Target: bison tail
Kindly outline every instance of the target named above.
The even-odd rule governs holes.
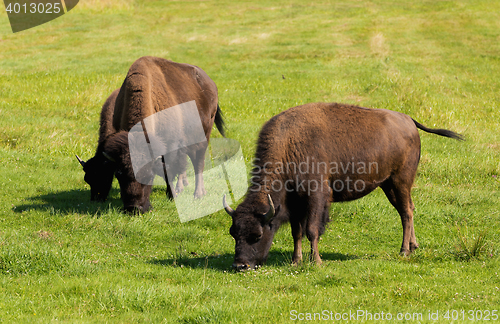
[[[412,119],[416,126],[418,128],[426,132],[434,134],[459,140],[465,140],[465,137],[462,135],[449,130],[443,129],[432,129],[428,128],[423,125]]]
[[[217,111],[215,117],[215,123],[217,128],[223,137],[225,137],[225,130],[226,128],[223,115],[219,105],[217,103]]]

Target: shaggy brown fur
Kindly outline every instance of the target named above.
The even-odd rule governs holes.
[[[460,135],[447,130],[429,129],[402,113],[381,109],[371,109],[336,103],[313,103],[289,109],[270,119],[263,127],[259,135],[252,180],[245,199],[235,211],[226,208],[233,220],[230,232],[236,241],[234,267],[239,270],[255,267],[265,261],[275,233],[282,223],[290,221],[294,243],[293,264],[302,261],[301,239],[305,234],[311,243],[311,257],[314,262],[321,263],[317,245],[328,218],[328,209],[331,202],[349,201],[363,197],[378,187],[382,188],[390,202],[400,214],[403,228],[402,254],[408,254],[418,247],[413,226],[413,204],[410,193],[420,157],[420,140],[417,128],[432,133],[461,140]],[[270,194],[276,210],[275,217],[266,221],[262,216],[270,209],[267,194]]]
[[[114,91],[103,106],[101,113],[99,143],[95,156],[84,165],[85,179],[91,186],[91,199],[105,200],[110,190],[113,174],[115,172],[120,184],[122,200],[126,209],[131,211],[138,210],[143,212],[149,209],[149,193],[151,189],[137,182],[133,175],[127,138],[128,131],[135,125],[145,118],[170,107],[194,100],[196,103],[204,131],[208,142],[214,122],[224,136],[224,126],[218,102],[217,86],[201,68],[192,65],[177,63],[160,58],[152,57],[141,57],[131,66],[120,89]],[[182,191],[187,182],[185,175],[185,166],[186,156],[190,157],[196,172],[195,197],[202,197],[205,193],[202,175],[204,164],[204,159],[207,143],[203,143],[189,146],[176,164],[181,168],[169,170],[171,178],[179,176],[175,192],[167,190],[172,196]],[[162,174],[156,165],[156,172]],[[154,173],[148,175],[153,179]]]
[[[113,118],[116,100],[120,89],[115,89],[105,102],[102,108],[100,116],[100,123],[98,145],[104,142],[107,137],[117,132],[116,128],[113,125]]]

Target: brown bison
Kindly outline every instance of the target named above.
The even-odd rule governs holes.
[[[321,260],[318,250],[318,241],[329,219],[328,210],[330,203],[354,200],[366,195],[379,186],[400,215],[403,228],[403,239],[400,252],[406,255],[418,248],[413,225],[413,214],[414,206],[410,194],[420,157],[420,140],[417,128],[434,134],[457,139],[463,139],[461,135],[445,129],[430,129],[420,124],[405,114],[383,109],[371,109],[336,103],[312,103],[289,109],[271,118],[263,127],[259,135],[251,183],[244,201],[234,210],[229,207],[224,196],[223,205],[226,211],[232,218],[230,233],[235,240],[235,255],[233,267],[238,270],[253,268],[265,262],[275,233],[283,222],[290,222],[294,241],[293,264],[302,261],[301,239],[305,233],[311,244],[311,259],[320,265]]]
[[[91,201],[105,201],[111,188],[115,170],[115,166],[109,158],[106,158],[104,154],[98,154],[86,162],[77,155],[75,156],[82,166],[85,172],[85,176],[84,180],[91,186]],[[113,124],[113,119],[116,100],[121,88],[114,90],[105,102],[102,108],[100,116],[100,123],[98,145],[98,149],[104,142],[107,137],[117,132]],[[171,198],[181,191],[183,186],[187,184],[186,174],[185,171],[179,177],[179,181],[175,192],[172,191],[167,180],[167,197]],[[160,170],[155,170],[159,176],[165,176]]]
[[[162,171],[167,171],[170,179],[179,176],[175,192],[171,191],[167,178],[167,192],[172,196],[181,192],[187,183],[186,174],[186,160],[189,155],[195,169],[195,199],[205,195],[202,173],[204,167],[205,153],[214,122],[220,132],[224,136],[224,124],[218,102],[218,94],[216,85],[203,70],[196,66],[178,63],[155,57],[142,57],[133,63],[120,89],[114,91],[103,106],[100,119],[99,141],[95,156],[86,162],[77,157],[85,172],[85,180],[91,187],[91,200],[102,200],[107,198],[114,174],[119,182],[122,201],[126,210],[144,212],[150,208],[149,198],[153,178],[158,174],[166,175]],[[141,124],[148,117],[167,109],[191,101],[195,102],[206,139],[206,141],[191,145],[178,152],[175,163],[153,161],[142,173],[141,178],[150,180],[139,182],[132,167],[129,145],[129,132],[134,125]],[[182,122],[182,116],[172,122],[177,124]],[[149,137],[158,136],[150,133]]]

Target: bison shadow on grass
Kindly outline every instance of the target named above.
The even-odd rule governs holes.
[[[200,256],[195,252],[184,252],[180,255],[165,259],[151,259],[148,263],[157,265],[178,267],[196,269],[204,268],[213,269],[220,271],[231,271],[231,264],[233,263],[234,255],[235,254],[229,253],[205,256]],[[270,251],[268,259],[266,263],[267,266],[277,266],[290,265],[293,251]],[[324,261],[345,261],[358,259],[362,256],[337,253],[322,253],[321,255]]]
[[[54,214],[66,215],[75,213],[96,216],[108,213],[110,209],[121,212],[123,207],[120,197],[120,190],[117,188],[112,188],[107,202],[91,202],[88,198],[88,190],[83,189],[79,189],[64,191],[51,192],[30,197],[24,200],[25,203],[13,206],[12,210],[17,213],[20,213],[32,210],[44,212],[48,212]],[[157,188],[153,187],[153,192],[158,191],[164,194],[164,188],[159,187]]]

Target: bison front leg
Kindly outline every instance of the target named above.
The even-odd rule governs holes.
[[[310,261],[316,263],[317,265],[321,265],[323,263],[319,254],[318,247],[319,236],[316,236],[315,238],[310,241],[311,245],[311,248]]]
[[[311,246],[310,261],[316,263],[317,265],[321,265],[322,261],[319,253],[318,244],[320,236],[324,233],[326,225],[329,221],[329,208],[331,201],[331,196],[332,190],[325,182],[323,189],[310,195],[308,203],[309,209],[307,213],[307,217],[306,234],[310,242]]]
[[[311,245],[310,261],[315,263],[320,266],[322,263],[321,256],[320,258],[318,247],[319,238],[321,233],[321,225],[320,221],[323,215],[324,210],[320,212],[316,213],[316,215],[310,215],[313,216],[309,218],[309,220],[306,233]]]
[[[303,228],[301,223],[299,222],[291,222],[292,238],[293,236],[294,244],[294,249],[292,259],[292,263],[293,265],[297,265],[302,262],[302,246]]]
[[[184,151],[180,151],[176,154],[178,154],[178,158],[176,162],[176,164],[175,173],[178,174],[177,184],[176,185],[175,192],[176,194],[180,194],[184,191],[184,187],[188,185],[188,181],[186,172],[187,166],[187,155]]]

